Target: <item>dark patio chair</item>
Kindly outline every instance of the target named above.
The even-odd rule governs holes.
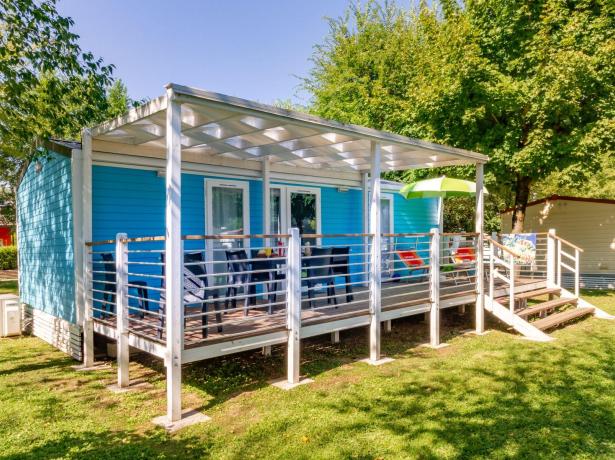
[[[231,302],[231,308],[235,309],[237,304],[236,299],[238,295],[239,289],[243,289],[244,299],[244,316],[248,315],[250,300],[249,294],[252,292],[249,284],[252,280],[250,272],[250,265],[247,261],[247,255],[245,249],[235,249],[233,250],[226,250],[227,268],[228,272],[226,285],[228,285],[225,296],[225,305],[224,309],[228,310],[229,298]]]
[[[278,281],[282,278],[277,274],[276,265],[276,261],[270,259],[266,257],[258,258],[258,250],[251,250],[251,257],[252,260],[250,264],[252,269],[255,273],[251,273],[250,276],[251,282],[263,282],[264,289],[267,294],[269,304],[268,313],[272,315],[273,306],[272,304],[276,302],[277,297],[276,292],[278,289]],[[256,285],[249,285],[250,294],[254,294],[251,298],[251,304],[256,304]]]
[[[208,333],[208,305],[213,302],[209,302],[210,296],[213,300],[214,309],[216,313],[217,331],[222,333],[223,329],[221,324],[222,320],[219,304],[219,296],[215,289],[209,289],[208,279],[204,256],[203,252],[185,253],[183,270],[184,280],[184,309],[186,310],[200,307],[202,331],[202,337],[207,339]],[[165,302],[166,296],[163,290],[160,295],[160,328],[158,332],[159,337],[161,339],[165,323]],[[162,271],[162,279],[161,286],[164,290],[165,284],[165,255],[161,253]],[[187,322],[184,319],[184,328]]]
[[[103,296],[102,302],[103,306],[102,309],[111,313],[115,313],[116,293],[116,266],[113,253],[102,253],[101,259],[105,274],[104,279]],[[128,283],[139,287],[129,287],[129,291],[132,289],[136,290],[138,297],[140,297],[138,309],[149,311],[149,301],[147,285],[147,281],[129,279]],[[139,317],[144,318],[144,312],[139,310]],[[103,319],[107,316],[103,313]]]
[[[310,256],[303,259],[307,277],[302,280],[302,285],[306,285],[308,289],[308,301],[310,309],[314,309],[314,287],[320,284],[326,286],[327,290],[327,304],[331,304],[331,298],[337,307],[337,300],[335,296],[335,276],[330,266],[332,259],[331,255],[332,253],[332,248],[312,248]]]
[[[331,265],[333,265],[332,270],[333,274],[337,276],[343,276],[345,281],[346,298],[347,302],[352,302],[353,298],[349,264],[349,258],[350,246],[344,247],[333,247],[332,252]]]

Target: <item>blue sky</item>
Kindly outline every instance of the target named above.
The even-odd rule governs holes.
[[[81,47],[116,65],[115,75],[125,82],[132,98],[155,97],[163,93],[164,84],[171,81],[227,94],[270,103],[277,99],[291,98],[296,102],[305,102],[306,94],[297,93],[300,82],[296,76],[307,76],[311,65],[309,60],[315,44],[322,42],[329,28],[325,17],[339,17],[343,12],[349,0],[180,0],[58,0],[59,13],[75,20],[75,32],[81,36]]]

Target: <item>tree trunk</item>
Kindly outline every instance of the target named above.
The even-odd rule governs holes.
[[[515,191],[515,201],[512,219],[512,233],[523,233],[526,209],[529,198],[531,179],[530,177],[517,176]]]

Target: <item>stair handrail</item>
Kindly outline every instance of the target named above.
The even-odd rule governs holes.
[[[574,274],[574,295],[578,298],[580,294],[580,254],[584,252],[584,250],[578,246],[555,234],[555,230],[550,230],[548,236],[556,242],[555,249],[556,254],[555,255],[556,263],[555,270],[557,285],[562,288],[562,273],[563,269],[567,269]],[[574,255],[570,254],[562,249],[562,243],[574,250]],[[574,266],[572,266],[562,260],[562,255],[566,257],[573,262]]]
[[[522,256],[508,247],[499,243],[496,241],[491,237],[487,235],[486,234],[486,239],[491,242],[497,247],[508,253],[513,256],[518,258]]]
[[[489,295],[491,300],[494,300],[494,285],[496,276],[505,282],[507,282],[509,286],[509,307],[511,318],[514,314],[515,306],[515,258],[521,257],[519,254],[507,247],[499,243],[487,235],[486,239],[490,245],[489,258]],[[495,267],[496,258],[498,263],[509,269],[510,276],[508,278],[497,270]],[[508,262],[496,256],[495,255],[494,247],[496,247],[507,253],[509,260]]]
[[[584,252],[584,249],[559,236],[556,234],[551,234],[550,236],[563,243],[582,253]]]

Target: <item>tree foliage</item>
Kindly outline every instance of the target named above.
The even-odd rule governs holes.
[[[106,118],[109,105],[106,90],[112,82],[112,66],[106,64],[90,52],[82,51],[78,43],[78,36],[72,32],[73,20],[60,16],[56,10],[56,0],[0,0],[0,184],[14,189],[19,172],[25,161],[40,153],[40,147],[43,141],[52,137],[73,139],[78,137],[82,128]]]
[[[567,2],[556,0],[468,0],[461,7],[454,1],[443,1],[437,10],[422,3],[416,10],[404,11],[389,3],[368,2],[363,6],[354,3],[343,17],[329,20],[330,32],[324,43],[316,47],[313,59],[313,70],[304,83],[313,96],[313,111],[324,116],[477,151],[490,155],[486,180],[491,193],[491,205],[516,205],[516,231],[522,228],[524,211],[533,184],[555,174],[564,174],[570,184],[578,184],[592,174],[604,159],[613,156],[615,137],[615,72],[613,56],[615,49],[615,4],[606,0]],[[471,169],[457,167],[452,175],[471,177]],[[401,175],[408,181],[425,173],[410,172]]]

